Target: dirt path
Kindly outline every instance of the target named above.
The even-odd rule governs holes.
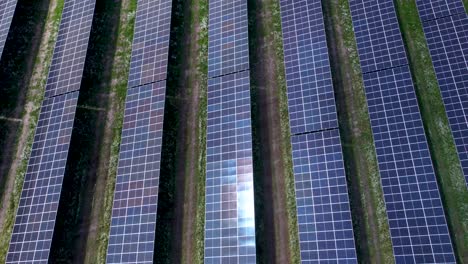
[[[265,255],[263,261],[267,263],[290,263],[288,220],[286,197],[286,188],[284,176],[285,167],[284,166],[282,145],[280,139],[282,139],[279,106],[279,89],[276,76],[277,64],[272,35],[266,33],[272,31],[272,15],[268,7],[269,0],[255,0],[255,33],[250,36],[255,43],[256,49],[249,51],[255,53],[255,60],[251,60],[251,77],[257,89],[256,103],[258,112],[252,114],[258,121],[257,133],[259,137],[259,143],[261,162],[261,175],[257,175],[263,192],[263,210],[261,214],[264,226],[264,251]]]
[[[42,98],[42,85],[48,70],[46,66],[50,63],[48,60],[49,49],[53,48],[55,36],[56,23],[52,18],[57,5],[57,0],[51,0],[49,4],[48,0],[43,2],[40,10],[49,10],[46,25],[37,23],[34,36],[32,40],[31,50],[38,50],[38,56],[27,56],[26,71],[22,82],[26,88],[21,94],[14,112],[14,117],[19,117],[21,112],[24,111],[20,130],[22,134],[11,133],[4,149],[12,149],[15,153],[12,160],[4,159],[12,163],[0,165],[0,172],[8,170],[1,200],[0,217],[0,227],[4,228],[6,214],[8,211],[15,185],[16,177],[18,173],[18,169],[24,159],[29,156],[29,151],[26,149],[28,140],[35,127],[31,126],[32,118],[32,113],[40,107],[40,103],[32,101],[27,101],[24,106],[25,97],[32,99]]]
[[[197,46],[200,27],[199,26],[198,8],[199,0],[192,0],[185,3],[184,18],[190,18],[193,23],[184,23],[184,49],[182,53],[183,58],[190,58],[182,64],[181,95],[182,100],[181,104],[179,126],[177,137],[177,152],[176,183],[175,212],[174,215],[172,249],[172,259],[174,263],[190,263],[194,255],[194,249],[193,238],[195,233],[195,229],[197,201],[197,177],[199,157],[198,152],[199,145],[198,115],[200,104],[200,83],[199,76],[196,70],[198,63],[199,57],[197,56],[199,52]]]

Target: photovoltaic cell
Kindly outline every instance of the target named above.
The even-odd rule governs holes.
[[[127,95],[117,175],[113,204],[110,234],[107,257],[107,263],[153,263],[153,255],[156,225],[157,202],[159,182],[161,151],[165,96],[166,82],[162,81],[129,89]]]
[[[288,99],[291,133],[296,134],[338,127],[334,94],[323,19],[321,4],[320,0],[306,1],[280,0],[283,35],[284,54]]]
[[[364,83],[380,173],[396,263],[455,263],[451,241],[426,139],[408,65],[400,67],[364,74]]]
[[[248,31],[247,4],[247,0],[211,0],[209,3],[209,30],[208,61],[208,77],[210,78],[240,71],[249,69]]]
[[[423,27],[443,100],[459,157],[467,185],[468,185],[468,120],[467,118],[468,110],[468,16],[464,12],[461,14],[454,15],[426,21],[423,21]],[[419,3],[418,6],[421,16],[426,5],[431,3],[431,0],[424,4]]]
[[[362,70],[363,73],[371,72],[407,64],[405,51],[394,6],[393,0],[350,0],[349,2],[357,44],[358,51]]]
[[[57,39],[47,81],[45,96],[50,97],[73,91],[78,91],[80,88],[81,81],[92,23],[93,16],[94,12],[95,0],[87,0],[77,1],[69,0],[65,2]]]
[[[137,10],[130,68],[129,81],[128,87],[133,87],[167,79],[166,78],[169,45],[171,14],[172,0],[139,0]]]
[[[426,21],[448,16],[452,15],[465,13],[465,11],[462,0],[416,0],[417,5],[421,20]]]
[[[16,216],[8,253],[6,259],[6,263],[48,263],[48,259],[59,202],[65,168],[78,98],[78,91],[67,94],[45,99],[41,108],[31,153]]]
[[[292,136],[293,161],[294,169],[299,238],[302,263],[357,263],[348,193],[340,138],[338,129],[295,136]]]
[[[249,70],[208,80],[208,111],[207,144],[206,199],[205,232],[205,264],[231,263],[242,264],[256,263],[255,229],[253,181],[252,147],[250,101],[250,87]]]
[[[3,50],[10,28],[17,2],[17,0],[5,0],[0,2],[0,57],[1,57]]]

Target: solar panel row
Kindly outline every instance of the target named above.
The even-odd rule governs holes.
[[[157,205],[162,138],[166,82],[162,81],[137,87],[128,90],[122,134],[118,167],[114,196],[109,243],[107,257],[107,263],[153,263],[153,254],[155,237]]]
[[[336,109],[322,7],[321,0],[306,1],[280,0],[284,53],[291,135],[292,153],[294,170],[301,259],[302,263],[357,263],[357,261],[348,194]]]
[[[402,41],[394,6],[392,0],[351,0],[350,5],[363,74],[364,84],[381,179],[395,258],[397,263],[454,263],[455,259],[448,229],[421,117]],[[386,25],[388,32],[382,32]],[[379,64],[382,59],[385,63]]]
[[[284,59],[286,74],[291,133],[295,134],[321,130],[338,127],[336,110],[327,45],[323,21],[321,1],[302,1],[280,0],[281,10],[284,50]]]
[[[159,184],[165,97],[169,44],[172,0],[138,0],[128,86],[118,166],[112,211],[110,233],[107,252],[107,263],[153,263],[154,251],[154,245],[156,234],[157,207]]]
[[[39,117],[27,170],[25,177],[19,205],[15,220],[9,249],[6,260],[7,263],[48,263],[49,255],[67,158],[76,108],[89,35],[91,27],[94,9],[94,1],[80,1],[66,0],[64,6],[63,13],[46,87],[45,97]]]
[[[128,88],[130,88],[166,79],[169,44],[171,15],[172,1],[162,0],[139,0],[137,10],[134,32]]]
[[[208,50],[208,77],[210,78],[249,69],[248,33],[247,1],[243,0],[213,0],[209,2],[209,30],[208,35],[209,39]]]
[[[94,10],[95,0],[73,1],[70,0],[65,2],[58,34],[51,64],[49,69],[49,73],[46,86],[45,97],[50,97],[74,91],[80,90],[81,81],[86,55]]]
[[[251,130],[250,82],[248,36],[247,0],[214,0],[209,2],[208,92],[207,149],[205,228],[205,247],[204,260],[206,264],[235,263],[256,263],[255,226],[253,180],[252,139]]]
[[[255,230],[253,179],[252,143],[250,105],[250,84],[249,71],[243,71],[208,80],[207,160],[206,179],[205,257],[205,264],[232,263],[256,263]]]
[[[436,19],[453,15],[465,13],[463,2],[460,0],[416,0],[417,7],[422,21],[426,21]]]
[[[467,118],[468,110],[468,95],[466,90],[468,89],[468,16],[464,10],[462,1],[458,0],[453,0],[445,5],[440,4],[443,1],[418,1],[418,7],[430,53],[448,118],[457,149],[467,186],[468,186],[468,122]]]
[[[358,51],[363,74],[366,73],[408,64],[403,43],[400,32],[398,22],[392,1],[366,0],[349,0],[354,30],[357,42]]]
[[[0,3],[0,59],[2,54],[6,40],[8,35],[15,10],[17,2],[17,0],[6,0],[1,2]]]

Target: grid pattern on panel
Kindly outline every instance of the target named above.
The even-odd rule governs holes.
[[[172,0],[140,0],[138,3],[135,26],[133,43],[128,87],[133,87],[150,83],[166,79],[169,44],[171,15]]]
[[[340,137],[338,130],[334,129],[326,131],[296,136],[292,136],[293,161],[295,178],[296,200],[298,216],[299,238],[302,263],[357,263],[348,193]]]
[[[248,31],[247,4],[247,0],[213,0],[209,2],[209,32],[208,65],[208,77],[210,78],[249,69]]]
[[[87,47],[93,19],[95,0],[90,0],[76,1],[70,0],[65,2],[60,26],[47,81],[45,96],[50,97],[73,91],[78,91],[80,87],[83,69],[85,63]]]
[[[238,73],[232,74],[208,80],[208,112],[207,145],[206,198],[205,239],[205,264],[229,263],[242,264],[256,263],[254,207],[251,129],[249,70]]]
[[[22,191],[6,261],[6,263],[47,263],[51,244],[65,168],[79,92],[74,92],[44,100],[41,110],[25,178]]]
[[[166,82],[162,81],[129,89],[126,101],[125,113],[122,133],[122,137],[112,213],[110,234],[107,257],[107,263],[153,263],[153,257],[156,223],[157,201],[158,194],[163,124]]]
[[[462,0],[416,0],[417,5],[420,17],[422,21],[426,21],[448,16],[458,14],[465,13],[465,11]]]
[[[354,30],[357,42],[358,51],[362,70],[363,73],[371,72],[408,64],[407,61],[404,47],[394,6],[393,0],[349,0]]]
[[[408,65],[396,68],[385,70],[364,75],[364,83],[380,173],[396,263],[454,263],[455,259],[445,217],[420,114]]]
[[[17,0],[6,0],[1,2],[0,3],[0,57],[1,57],[3,50],[9,31],[15,10],[17,2]]]
[[[461,14],[423,22],[423,26],[434,67],[452,132],[455,142],[465,178],[468,185],[468,122],[467,118],[468,112],[468,17],[465,13]]]
[[[291,133],[296,134],[338,127],[333,87],[326,39],[321,4],[321,0],[307,1],[280,0],[283,35],[285,68],[286,76]]]

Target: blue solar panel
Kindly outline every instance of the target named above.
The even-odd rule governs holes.
[[[133,87],[150,83],[166,79],[170,31],[171,14],[172,0],[140,0],[138,3],[134,33],[129,79],[128,87]]]
[[[170,28],[172,0],[139,0],[137,10],[129,78],[121,143],[111,222],[110,236],[108,244],[107,263],[153,263],[154,242],[156,237],[157,201],[158,195],[165,98]]]
[[[423,26],[429,49],[444,103],[446,111],[461,163],[466,182],[468,186],[468,122],[467,118],[468,110],[468,95],[467,91],[468,87],[468,16],[463,11],[463,14],[448,16],[433,20],[423,21]],[[418,7],[422,18],[422,12],[427,4],[418,3]]]
[[[0,57],[1,57],[4,47],[10,28],[17,2],[17,0],[5,0],[1,2],[0,3]]]
[[[302,263],[357,263],[348,193],[340,137],[338,129],[291,137],[292,143],[293,159],[296,193],[296,199],[300,246]]]
[[[339,127],[338,126],[335,102],[324,25],[321,5],[321,1],[304,1],[282,0],[280,2],[283,34],[284,54],[288,99],[291,134],[295,134]]]
[[[78,91],[45,99],[42,106],[26,173],[16,216],[8,253],[6,259],[6,263],[47,263],[52,239],[64,174],[78,97]]]
[[[130,89],[127,95],[117,175],[113,204],[110,235],[107,258],[107,263],[153,263],[153,254],[155,237],[157,205],[163,124],[166,82],[162,81]]]
[[[89,36],[91,29],[93,16],[94,12],[95,0],[74,1],[67,0],[64,5],[62,17],[52,60],[46,86],[45,97],[51,97],[73,91],[77,91],[80,89],[82,74],[84,66],[88,44]]]
[[[214,77],[249,69],[248,31],[247,4],[247,0],[213,0],[209,2],[209,31],[208,60],[208,77]]]
[[[393,2],[393,0],[349,0],[352,17],[354,30],[357,42],[358,51],[363,74],[366,73],[398,66],[406,65],[407,61],[405,51]]]
[[[364,83],[380,173],[396,263],[454,263],[455,261],[449,233],[426,138],[408,65],[367,74],[364,74]]]
[[[250,85],[249,70],[238,73],[232,74],[208,80],[208,108],[206,190],[205,243],[205,264],[226,263],[256,263],[255,230],[253,181],[252,147],[250,101]]]
[[[452,15],[465,13],[465,11],[462,0],[416,0],[420,17],[422,21],[426,21],[448,16]]]

